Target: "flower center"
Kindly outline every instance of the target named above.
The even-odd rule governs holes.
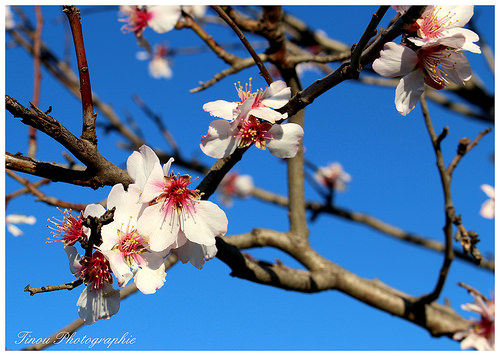
[[[101,252],[95,251],[90,258],[86,256],[79,262],[83,267],[81,271],[81,277],[86,285],[88,285],[95,290],[100,290],[105,283],[111,284],[113,280],[111,275],[110,270],[109,262]]]
[[[152,13],[148,12],[146,8],[140,8],[136,6],[135,9],[131,10],[128,15],[129,15],[128,19],[123,21],[129,22],[122,27],[122,31],[129,32],[133,32],[137,35],[140,35],[148,25],[148,21],[152,20]]]
[[[427,77],[431,79],[425,82],[436,89],[442,89],[450,83],[447,72],[452,70],[456,70],[456,62],[450,59],[454,51],[448,47],[444,46],[434,46],[428,48],[420,49],[417,53],[419,60],[419,67],[424,69]]]
[[[134,263],[141,266],[144,262],[144,258],[140,255],[146,251],[148,245],[146,241],[139,235],[135,229],[130,230],[128,225],[125,232],[120,230],[118,230],[119,241],[112,249],[120,252],[122,256],[126,263],[130,266]]]
[[[64,217],[62,221],[54,218],[53,216],[54,221],[49,219],[48,221],[54,224],[56,227],[47,226],[54,231],[51,231],[54,239],[47,238],[47,242],[53,242],[60,241],[67,245],[74,245],[77,241],[81,241],[87,238],[87,236],[83,230],[83,213],[80,213],[79,217],[74,216],[73,211],[65,209],[63,212]]]
[[[201,196],[197,190],[186,188],[192,181],[190,176],[186,174],[181,176],[178,173],[177,177],[173,174],[164,177],[164,181],[163,192],[156,199],[156,203],[162,202],[164,211],[168,212],[174,210],[179,214],[184,210],[190,212],[194,209],[194,205],[200,200]]]
[[[249,117],[243,120],[239,127],[238,133],[236,133],[235,138],[240,138],[239,147],[245,147],[250,145],[253,143],[257,148],[261,149],[265,149],[265,140],[268,139],[268,140],[273,138],[271,134],[267,131],[271,130],[272,124],[264,121],[262,122],[253,116],[249,116]]]
[[[438,18],[440,7],[435,6],[432,11],[429,11],[422,19],[418,21],[420,26],[418,33],[420,37],[437,38],[442,36],[441,32],[446,28],[451,26],[454,23],[458,22],[458,19],[453,19],[456,15],[456,13],[450,11],[446,14],[439,17]]]

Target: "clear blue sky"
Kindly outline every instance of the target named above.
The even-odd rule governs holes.
[[[153,295],[136,294],[123,301],[118,315],[77,330],[78,337],[120,337],[126,333],[137,340],[133,345],[111,346],[115,350],[459,350],[459,344],[446,338],[433,338],[419,327],[367,306],[339,292],[329,291],[308,295],[255,284],[229,276],[230,269],[218,259],[213,259],[200,271],[190,265],[178,264],[168,271],[165,286]],[[339,206],[371,215],[403,229],[442,241],[443,212],[442,195],[433,153],[419,107],[406,117],[399,115],[394,106],[394,88],[369,87],[356,82],[345,82],[320,97],[306,109],[304,145],[307,159],[322,167],[337,160],[353,178],[346,192],[338,194],[336,201]],[[148,75],[147,62],[135,59],[139,49],[132,34],[121,34],[117,8],[87,14],[82,6],[82,22],[92,89],[124,119],[128,113],[137,121],[151,146],[169,149],[160,134],[133,102],[131,96],[137,93],[162,118],[177,140],[184,156],[196,158],[209,166],[216,161],[200,152],[199,141],[213,118],[201,109],[204,103],[218,99],[235,100],[233,83],[253,77],[255,87],[265,87],[256,66],[224,80],[207,90],[194,94],[188,91],[226,67],[213,53],[207,51],[195,56],[179,55],[174,58],[173,79],[157,81]],[[76,303],[82,289],[30,295],[22,290],[27,285],[40,286],[64,283],[72,280],[65,254],[60,244],[44,244],[50,230],[45,226],[47,218],[62,216],[59,211],[25,195],[9,203],[6,213],[20,213],[37,216],[35,226],[22,226],[24,237],[5,236],[5,304],[6,348],[14,349],[26,347],[17,343],[19,332],[30,331],[35,338],[47,337],[78,317]],[[418,295],[431,291],[443,259],[440,254],[403,243],[364,227],[330,216],[322,216],[309,226],[311,243],[319,253],[364,278],[376,278],[409,294]],[[488,198],[479,188],[481,184],[494,185],[494,167],[490,158],[494,150],[494,134],[489,134],[462,161],[453,176],[453,200],[467,227],[478,232],[481,240],[479,247],[484,256],[494,255],[494,223],[479,216],[480,205]],[[358,41],[377,6],[310,6],[288,7],[284,9],[350,46]],[[228,235],[249,232],[254,226],[286,231],[289,223],[284,209],[267,205],[255,199],[237,200],[232,208],[224,208],[229,219]],[[474,316],[460,309],[460,305],[471,301],[471,296],[456,284],[461,280],[488,295],[494,291],[494,275],[455,259],[439,303],[447,298],[454,309],[466,318]],[[252,174],[256,186],[281,194],[286,194],[286,165],[268,153],[252,147],[235,168],[239,173]],[[40,109],[45,110],[52,105],[52,115],[78,136],[81,129],[81,104],[43,69]],[[6,50],[6,93],[27,107],[32,99],[33,83],[33,59],[20,47]],[[455,154],[457,140],[463,137],[473,138],[488,126],[483,123],[454,115],[430,102],[431,114],[437,131],[449,125],[450,133],[443,143],[445,159],[448,163]],[[60,6],[42,7],[44,18],[43,39],[59,56],[64,57],[67,25]],[[42,190],[48,195],[81,203],[95,203],[106,197],[111,187],[94,190],[54,182]],[[173,31],[160,36],[148,28],[144,35],[153,44],[164,40],[173,48],[202,46],[202,41],[189,30]],[[27,127],[6,113],[6,152],[27,152]],[[99,130],[99,151],[114,163],[123,167],[130,152],[116,147],[122,138]],[[494,48],[494,7],[477,6],[475,16],[482,37]],[[64,162],[62,146],[40,133],[38,160]],[[472,67],[490,91],[494,91],[493,78],[482,55],[466,53]],[[271,261],[278,258],[291,267],[300,267],[287,256],[269,247],[247,251],[258,258]],[[206,29],[219,43],[239,43],[230,29],[209,24]],[[60,344],[51,350],[87,350],[88,346]],[[305,87],[323,74],[309,72],[303,77]],[[6,193],[22,187],[7,176]],[[308,185],[305,192],[309,200],[320,200],[319,195]],[[386,25],[395,12],[390,9],[381,24]],[[24,7],[25,12],[34,20],[33,7]],[[173,169],[182,173],[187,171],[173,163]],[[71,62],[76,65],[71,43]],[[107,121],[98,113],[98,122]]]

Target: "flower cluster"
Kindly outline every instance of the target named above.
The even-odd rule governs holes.
[[[386,77],[402,77],[396,89],[395,104],[398,111],[401,115],[406,115],[413,110],[425,88],[425,84],[437,89],[442,89],[451,83],[462,85],[471,78],[472,72],[469,64],[462,51],[481,52],[480,48],[475,44],[479,39],[478,35],[470,30],[462,28],[472,17],[474,10],[474,6],[427,6],[421,17],[412,28],[415,32],[410,33],[409,37],[405,38],[402,44],[398,44],[391,42],[385,44],[379,58],[374,61],[372,67],[379,74]],[[404,13],[408,6],[398,6],[397,10]]]
[[[351,177],[348,173],[344,172],[342,165],[340,163],[334,162],[325,167],[321,167],[317,169],[314,176],[315,180],[320,184],[328,188],[329,189],[333,189],[337,191],[344,191],[346,188],[346,183],[351,182]]]
[[[260,149],[268,148],[270,153],[280,158],[291,158],[295,156],[304,133],[301,126],[293,123],[282,124],[278,122],[286,119],[287,115],[274,110],[282,107],[290,100],[291,92],[284,81],[276,81],[264,90],[252,91],[251,78],[250,83],[244,86],[236,85],[239,101],[235,102],[220,100],[207,103],[202,108],[213,116],[221,118],[210,123],[208,133],[201,138],[200,149],[207,155],[214,158],[222,158],[231,154],[239,147],[246,147],[253,144]]]
[[[494,300],[489,300],[482,296],[470,291],[474,298],[474,302],[462,305],[462,309],[480,314],[480,319],[474,319],[467,330],[458,332],[453,335],[454,340],[461,340],[461,349],[469,349],[473,348],[480,351],[493,351],[495,348],[495,342],[494,338],[495,334],[495,304]]]
[[[188,175],[175,175],[170,171],[172,158],[162,167],[158,158],[152,149],[144,145],[137,151],[132,153],[127,162],[127,169],[134,182],[128,186],[127,190],[120,184],[114,185],[108,196],[106,208],[99,204],[90,204],[78,217],[68,211],[64,211],[64,219],[52,221],[54,225],[54,241],[61,241],[70,261],[70,268],[73,274],[84,282],[86,286],[77,303],[80,317],[89,325],[99,319],[108,318],[118,312],[120,303],[119,290],[113,288],[113,274],[119,286],[123,288],[132,278],[138,289],[145,294],[151,294],[164,285],[166,275],[163,259],[173,252],[183,263],[190,262],[200,270],[205,262],[216,255],[215,237],[226,235],[228,222],[225,213],[215,204],[201,199],[201,193],[187,187],[192,181]],[[103,224],[99,236],[93,236],[86,220],[90,217],[100,218],[105,216],[105,212],[112,212],[113,219]],[[85,249],[85,255],[80,257],[75,246],[77,242]]]

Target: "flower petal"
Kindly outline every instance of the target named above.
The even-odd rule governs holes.
[[[120,305],[120,295],[119,291],[114,289],[111,284],[104,284],[101,290],[97,290],[97,291],[88,286],[82,292],[77,302],[79,308],[78,312],[81,319],[83,319],[85,324],[89,325],[100,319],[107,319],[118,312]]]
[[[144,186],[143,191],[140,198],[140,203],[148,203],[152,201],[160,195],[163,191],[165,185],[164,180],[164,175],[163,170],[159,162],[154,164],[154,166],[150,173]]]
[[[466,39],[463,45],[457,48],[475,53],[481,53],[480,47],[473,42],[479,41],[479,36],[474,32],[468,29],[463,28],[453,28],[446,30],[442,31],[442,35],[447,37],[459,35],[463,36]]]
[[[152,294],[156,292],[156,290],[160,288],[164,285],[166,275],[165,268],[162,264],[158,269],[154,270],[149,268],[139,268],[136,273],[134,277],[134,281],[137,287],[142,293],[147,294]]]
[[[157,252],[162,252],[173,243],[175,242],[180,228],[178,215],[172,210],[167,216],[163,211],[161,203],[157,203],[146,208],[139,218],[137,225],[137,230],[139,234],[147,239],[151,250]]]
[[[262,106],[262,107],[253,108],[249,110],[248,115],[252,115],[256,117],[267,121],[271,123],[274,123],[279,120],[285,119],[289,116],[288,115],[287,113],[282,114],[270,108]]]
[[[127,171],[130,176],[134,181],[134,183],[138,185],[140,189],[143,189],[147,179],[151,171],[156,163],[160,163],[159,159],[155,153],[149,146],[144,145],[139,148],[139,151],[134,151],[129,157],[127,161]]]
[[[90,204],[86,206],[83,216],[85,217],[92,216],[97,217],[101,217],[106,211],[106,210],[102,205],[98,204]]]
[[[74,245],[68,246],[70,245],[64,245],[64,249],[68,257],[69,262],[69,266],[72,274],[78,277],[78,275],[82,267],[80,263],[79,264],[80,258],[80,256],[75,246]]]
[[[186,263],[189,261],[194,266],[199,269],[202,269],[205,261],[215,257],[217,250],[216,246],[214,245],[207,246],[198,244],[188,241],[187,243],[173,251],[182,263]]]
[[[203,136],[200,145],[201,150],[207,155],[214,158],[221,158],[229,155],[234,152],[237,146],[237,143],[234,137],[234,133],[229,122],[224,120],[216,120],[211,122],[207,134]]]
[[[380,53],[380,57],[373,62],[372,67],[377,73],[385,77],[396,77],[408,74],[418,63],[418,58],[416,53],[408,47],[393,42],[389,42],[385,44],[383,49]]]
[[[280,108],[287,104],[291,97],[291,88],[287,87],[287,85],[283,80],[279,80],[270,84],[270,86],[264,91],[261,103],[264,105],[275,109]]]
[[[291,158],[295,156],[300,145],[300,141],[304,135],[304,131],[300,125],[293,123],[285,123],[287,124],[275,125],[268,131],[274,139],[269,140],[265,140],[270,153],[279,158]]]
[[[153,5],[151,6],[147,6],[148,14],[149,12],[152,16],[148,22],[148,26],[152,28],[155,32],[160,33],[164,33],[172,30],[180,18],[181,16],[181,6],[165,6]]]
[[[396,107],[399,113],[404,116],[413,110],[420,98],[425,89],[424,82],[424,77],[422,71],[416,70],[407,75],[401,79],[396,89],[395,102]]]
[[[188,240],[199,244],[208,245],[215,245],[215,236],[223,236],[227,231],[228,221],[226,215],[223,210],[213,203],[208,201],[201,201],[195,206],[195,210],[194,214],[185,214],[182,221],[182,229]]]
[[[222,100],[215,101],[209,102],[203,105],[203,110],[210,113],[211,116],[213,116],[232,121],[234,117],[234,110],[238,107],[238,103],[234,102],[230,102]]]

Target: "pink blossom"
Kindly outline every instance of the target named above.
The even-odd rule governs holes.
[[[462,305],[462,309],[480,314],[480,319],[474,319],[467,330],[455,333],[453,337],[456,340],[461,340],[461,349],[469,349],[473,348],[480,351],[493,351],[495,348],[495,342],[494,338],[495,334],[495,305],[494,300],[489,300],[472,292],[474,299],[474,303],[470,303]]]
[[[140,190],[136,184],[130,184],[126,192],[121,184],[117,184],[112,189],[107,199],[107,206],[108,210],[115,208],[114,218],[112,222],[102,227],[101,235],[103,241],[99,248],[109,261],[112,270],[118,281],[118,286],[124,286],[133,277],[138,289],[145,294],[151,294],[164,285],[166,275],[163,260],[166,254],[151,251],[147,237],[141,235],[137,230],[137,220],[146,206],[139,202]]]
[[[330,189],[334,189],[337,191],[344,191],[346,188],[346,183],[351,180],[351,176],[347,173],[343,171],[343,167],[340,163],[334,162],[325,167],[320,167],[315,173],[314,177],[317,182],[325,186]]]
[[[485,184],[484,183],[481,187],[481,188],[484,192],[490,199],[489,199],[483,203],[480,211],[480,215],[488,219],[494,219],[495,215],[495,191],[493,187],[489,185]]]
[[[144,31],[146,27],[151,27],[156,33],[164,33],[172,30],[180,18],[181,16],[181,6],[163,6],[155,5],[137,6],[125,5],[120,7],[120,13],[126,17],[119,20],[127,23],[122,27],[122,31],[127,32],[133,32],[136,36],[140,37]]]
[[[218,187],[219,194],[219,198],[222,203],[227,206],[232,206],[232,197],[237,196],[243,198],[249,196],[254,186],[252,177],[248,175],[240,175],[236,173],[228,173],[221,181]]]
[[[452,38],[458,35],[463,36],[465,40],[461,45],[455,48],[466,50],[476,53],[481,53],[479,46],[473,43],[479,40],[478,35],[472,31],[462,27],[468,23],[474,12],[474,5],[466,6],[428,6],[422,15],[417,21],[418,27],[417,33],[418,37],[411,37],[408,39],[418,46],[427,46],[439,41],[442,45],[445,38]],[[453,47],[453,44],[445,44]]]
[[[148,146],[142,146],[139,151],[132,154],[127,162],[127,168],[130,175],[142,191],[139,202],[148,204],[138,219],[137,230],[140,235],[147,237],[150,249],[157,252],[163,252],[178,248],[189,241],[193,243],[205,246],[215,246],[215,237],[224,235],[227,231],[227,218],[224,212],[214,203],[202,199],[199,191],[186,187],[193,181],[189,175],[175,175],[170,169],[173,157],[162,168],[158,158]]]
[[[243,88],[240,84],[237,89],[240,102],[229,102],[222,100],[206,103],[202,108],[212,115],[224,119],[211,121],[207,134],[203,136],[200,145],[201,150],[210,157],[221,158],[230,155],[239,147],[246,147],[253,144],[260,149],[268,148],[270,153],[280,158],[290,158],[295,156],[304,133],[302,127],[294,123],[278,124],[276,122],[286,118],[288,114],[282,114],[274,110],[283,106],[289,101],[291,93],[285,82],[277,80],[264,90],[252,91],[251,83]]]
[[[73,245],[77,242],[86,240],[88,236],[87,237],[88,228],[83,226],[83,212],[80,213],[78,217],[73,214],[72,210],[65,209],[63,212],[63,219],[59,220],[54,217],[49,222],[53,223],[55,227],[48,227],[54,231],[52,231],[53,239],[47,238],[48,242],[52,242],[59,241],[66,245]]]
[[[394,77],[403,76],[396,89],[395,103],[397,109],[403,116],[412,111],[424,90],[426,84],[436,89],[442,89],[452,82],[458,85],[464,85],[471,77],[471,70],[468,62],[463,53],[453,48],[439,44],[435,44],[423,47],[415,51],[406,46],[390,42],[385,44],[380,56],[373,63],[373,69],[379,74],[386,77]],[[448,43],[453,42],[457,45],[464,42],[464,37],[459,34],[452,38],[447,38]]]

